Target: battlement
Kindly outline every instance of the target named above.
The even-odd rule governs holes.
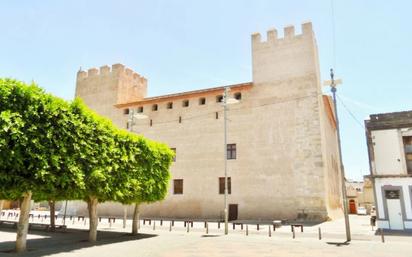
[[[283,38],[279,37],[276,29],[270,29],[267,33],[266,41],[262,40],[261,34],[257,33],[252,34],[252,53],[253,75],[253,82],[256,83],[270,82],[284,80],[289,80],[298,77],[317,74],[318,62],[316,43],[311,21],[301,24],[302,34],[295,34],[295,26],[286,26],[284,29],[284,34]]]
[[[103,66],[102,65],[99,69],[97,68],[89,68],[87,71],[79,70],[77,74],[77,81],[80,81],[92,78],[94,78],[98,76],[107,76],[111,75],[118,76],[122,76],[127,77],[134,80],[136,83],[141,84],[146,84],[148,80],[144,77],[135,72],[131,69],[130,68],[126,68],[123,64],[113,64],[111,67],[107,65]]]
[[[267,36],[266,41],[262,41],[260,33],[253,33],[251,37],[252,37],[252,47],[260,46],[261,45],[265,46],[266,45],[270,45],[289,42],[299,39],[304,38],[312,38],[313,36],[312,23],[310,22],[306,22],[301,25],[302,31],[302,33],[297,35],[295,33],[295,27],[292,25],[286,26],[284,29],[284,36],[285,37],[281,38],[278,37],[278,33],[276,29],[271,29],[267,31]]]

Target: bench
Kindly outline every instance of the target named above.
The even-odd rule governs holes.
[[[293,223],[295,224],[290,224],[291,228],[291,232],[293,232],[295,227],[299,228],[300,227],[302,233],[303,231],[303,224]]]
[[[186,227],[186,225],[191,224],[192,229],[193,227],[193,220],[185,220],[184,223],[184,227]]]
[[[235,230],[235,226],[238,225],[242,226],[241,227],[241,230],[243,230],[243,223],[235,222],[231,224],[233,225],[233,230]]]

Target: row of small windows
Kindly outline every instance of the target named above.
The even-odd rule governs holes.
[[[206,98],[203,97],[198,99],[198,104],[201,105],[206,105]],[[241,100],[242,97],[241,92],[238,92],[234,94],[234,98],[237,100]],[[221,103],[223,101],[223,97],[222,95],[218,95],[217,97],[216,95],[216,101],[217,103]],[[189,100],[183,100],[182,103],[182,107],[189,107]],[[166,109],[173,109],[173,102],[168,102],[166,105]],[[158,111],[159,107],[158,104],[153,104],[151,110],[154,111]],[[138,114],[139,113],[142,113],[144,109],[143,110],[143,106],[139,106],[137,109]],[[129,114],[129,109],[127,108],[128,109],[124,109],[124,114]]]
[[[183,184],[184,180],[182,179],[174,179],[173,182],[173,194],[183,194]],[[219,194],[224,194],[225,188],[225,179],[224,177],[220,177],[218,178],[219,188]],[[228,194],[231,194],[231,177],[227,177],[227,181],[228,187],[227,185],[228,190]]]
[[[236,144],[227,144],[227,160],[231,160],[236,159]],[[176,157],[177,151],[176,153],[176,148],[170,148],[174,153],[173,163],[174,162],[176,162]]]

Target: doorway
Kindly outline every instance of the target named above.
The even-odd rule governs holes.
[[[349,199],[349,213],[352,214],[356,214],[357,212],[357,210],[355,200],[351,199],[350,201]]]
[[[229,221],[233,220],[237,220],[238,218],[238,204],[229,204],[229,210],[228,219]]]
[[[397,230],[402,230],[404,229],[403,218],[402,208],[400,196],[400,190],[385,190],[385,196],[387,205],[387,210],[390,228],[390,229]]]

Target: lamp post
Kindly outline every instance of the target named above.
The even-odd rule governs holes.
[[[139,120],[140,119],[144,119],[148,118],[147,116],[143,114],[135,113],[135,111],[132,107],[130,110],[129,108],[129,110],[128,129],[130,133],[133,133],[133,126],[135,123],[135,119]],[[124,209],[123,224],[123,228],[126,228],[127,210],[127,207],[125,204]]]
[[[228,195],[228,187],[227,166],[227,105],[232,104],[238,103],[239,101],[233,98],[228,98],[228,93],[230,89],[229,87],[225,87],[224,90],[223,100],[224,116],[224,174],[225,178],[224,197],[224,211],[225,231],[225,235],[229,234],[228,233],[228,199],[227,201]]]
[[[342,83],[341,79],[335,80],[334,77],[334,73],[333,69],[330,69],[330,74],[331,80],[323,82],[325,86],[326,85],[330,86],[333,98],[333,101],[335,113],[336,126],[338,146],[339,158],[340,162],[341,174],[341,182],[342,192],[343,204],[345,224],[346,236],[347,242],[351,241],[351,237],[349,220],[348,211],[348,204],[346,191],[345,176],[344,167],[342,157],[341,143],[340,134],[340,129],[338,116],[337,105],[336,97],[337,85]]]

